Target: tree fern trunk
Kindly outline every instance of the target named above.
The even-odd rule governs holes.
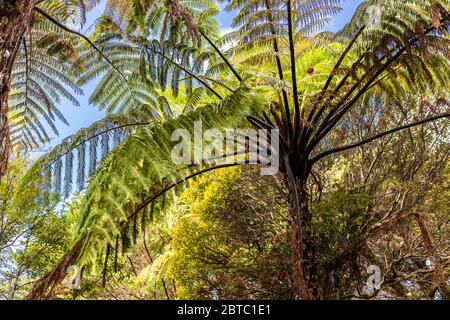
[[[290,206],[289,212],[291,221],[291,236],[292,258],[292,270],[294,285],[296,299],[307,300],[314,300],[318,299],[317,275],[316,270],[316,259],[312,233],[311,226],[311,214],[309,208],[308,195],[305,188],[305,184],[301,179],[296,179],[295,191],[293,187],[289,186]],[[297,195],[298,205],[294,202]]]
[[[9,132],[8,109],[8,95],[10,91],[11,73],[14,60],[19,50],[24,34],[29,27],[33,16],[34,0],[0,0],[0,178],[3,176],[6,170],[11,150],[11,145]]]

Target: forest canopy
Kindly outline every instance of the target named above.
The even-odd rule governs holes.
[[[450,142],[449,138],[450,4],[449,0],[361,0],[340,29],[330,32],[329,26],[342,11],[345,0],[0,0],[0,299],[122,299],[126,300],[225,299],[341,300],[356,299],[450,299]],[[59,133],[77,119],[65,115],[69,109],[79,110],[84,93],[89,98],[78,118],[102,117],[67,136]],[[232,17],[229,28],[223,28],[223,12]]]

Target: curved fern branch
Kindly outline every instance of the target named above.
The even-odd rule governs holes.
[[[300,117],[300,109],[297,84],[295,49],[294,42],[292,14],[292,0],[287,0],[287,9],[288,31],[289,47],[291,66],[291,73],[293,90],[294,110],[294,126],[293,141],[291,146],[294,150],[294,153],[297,149],[297,142],[301,124]]]
[[[152,124],[152,122],[136,122],[134,123],[129,123],[120,125],[106,129],[102,131],[98,132],[79,142],[73,146],[71,146],[70,150],[67,151],[62,153],[51,162],[47,165],[51,165],[64,156],[70,152],[93,139],[94,139],[107,133],[112,131],[130,127],[144,126]]]
[[[318,161],[328,156],[341,152],[362,146],[369,143],[386,136],[403,130],[418,126],[444,118],[450,118],[450,113],[446,113],[418,121],[405,125],[395,128],[389,130],[375,135],[361,141],[348,145],[337,147],[321,153],[309,161],[311,166]]]
[[[222,52],[206,35],[202,30],[199,30],[200,33],[207,41],[219,55],[233,73],[235,76],[239,81],[240,82],[242,82],[242,78],[236,70],[231,63]]]
[[[123,74],[111,61],[89,38],[81,33],[71,29],[64,25],[56,19],[42,9],[38,7],[35,7],[35,11],[37,12],[56,25],[62,29],[67,32],[75,35],[84,39],[94,50],[98,52],[105,61],[118,73],[125,82],[127,82],[126,78]]]
[[[145,201],[138,206],[130,216],[128,216],[128,220],[132,218],[148,205],[164,194],[172,189],[178,185],[187,181],[200,175],[214,170],[242,165],[242,164],[238,163],[226,164],[227,163],[206,168],[195,172],[183,178],[176,181],[176,182],[172,183],[165,187]]]
[[[224,98],[215,90],[203,79],[195,74],[191,71],[180,64],[179,64],[171,58],[167,56],[163,53],[157,50],[155,50],[149,46],[144,44],[142,44],[146,49],[152,51],[152,52],[157,54],[163,58],[168,61],[181,70],[201,83],[203,85],[210,91],[218,98],[221,100]]]

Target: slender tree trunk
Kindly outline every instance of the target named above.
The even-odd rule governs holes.
[[[289,194],[291,229],[292,263],[292,270],[296,299],[307,300],[314,300],[318,299],[318,291],[316,265],[316,257],[311,226],[311,214],[309,208],[308,194],[303,181],[296,178],[296,190],[288,184]],[[298,204],[298,210],[295,202],[295,194],[297,194]]]
[[[33,15],[34,0],[0,0],[0,180],[5,173],[11,150],[11,146],[9,130],[8,111],[8,95],[10,91],[10,86],[12,67],[20,47],[24,35],[31,23]]]

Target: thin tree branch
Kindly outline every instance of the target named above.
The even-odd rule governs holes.
[[[202,76],[201,77],[207,80],[222,86],[228,90],[232,93],[234,93],[237,91],[226,84],[219,80],[211,78],[212,77]]]

